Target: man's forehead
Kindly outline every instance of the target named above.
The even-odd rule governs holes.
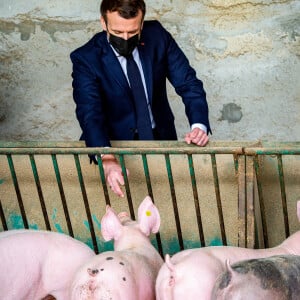
[[[139,29],[142,23],[142,14],[141,10],[136,17],[128,19],[126,19],[120,16],[118,12],[114,11],[116,12],[107,12],[107,23],[110,28],[114,30],[123,30],[127,31]]]

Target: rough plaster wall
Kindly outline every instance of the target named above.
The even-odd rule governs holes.
[[[173,35],[183,49],[204,84],[208,100],[214,140],[252,140],[261,139],[291,141],[300,140],[300,86],[299,82],[300,68],[299,56],[300,52],[300,2],[296,0],[210,0],[192,1],[172,0],[168,1],[148,0],[147,5],[147,19],[159,19]],[[0,140],[78,140],[80,131],[74,112],[75,107],[72,98],[70,52],[87,41],[93,34],[100,30],[99,17],[99,0],[31,0],[25,1],[1,0],[0,8]],[[180,99],[174,92],[173,88],[169,87],[171,103],[174,109],[179,136],[183,137],[188,128]]]

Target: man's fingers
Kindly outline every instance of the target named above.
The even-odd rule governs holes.
[[[122,190],[119,185],[115,185],[113,189],[112,187],[112,191],[118,196],[123,198],[124,196],[124,194]]]
[[[187,144],[191,144],[194,138],[195,138],[194,134],[191,134],[194,132],[190,132],[185,135],[185,140]]]
[[[209,139],[208,136],[202,136],[200,140],[197,144],[197,145],[201,146],[205,146],[208,142]]]
[[[122,189],[122,187],[125,184],[124,179],[122,175],[122,172],[111,172],[107,178],[107,182],[110,188],[114,193],[120,197],[124,197],[124,193]],[[127,171],[127,176],[129,173],[127,169]]]
[[[185,140],[187,144],[191,144],[191,140],[189,136],[187,134],[185,137]]]
[[[191,142],[196,144],[198,141],[197,142],[198,137],[202,135],[203,131],[198,128],[194,128],[193,130],[185,135],[185,140],[189,145]]]
[[[113,180],[109,185],[112,191],[117,195],[121,197],[124,197],[124,194],[121,188],[121,186],[125,185],[120,183],[116,180]]]
[[[195,128],[194,130],[186,134],[185,139],[186,143],[189,144],[193,143],[194,144],[200,146],[205,146],[208,142],[209,139],[207,134],[203,131],[198,128]]]

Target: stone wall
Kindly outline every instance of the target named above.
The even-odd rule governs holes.
[[[271,140],[292,141],[300,139],[300,60],[300,2],[296,0],[202,0],[197,1],[169,0],[147,0],[147,19],[157,19],[169,30],[183,49],[204,85],[207,95],[214,140]],[[99,19],[99,0],[29,0],[25,1],[9,0],[1,0],[0,6],[0,140],[77,140],[81,132],[74,113],[75,106],[72,99],[70,52],[87,41],[92,35],[101,30]],[[169,85],[170,100],[174,109],[179,136],[183,137],[188,128],[181,101]]]

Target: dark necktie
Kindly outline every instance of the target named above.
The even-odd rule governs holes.
[[[137,122],[137,129],[140,140],[153,140],[153,135],[151,123],[148,106],[143,84],[142,81],[140,72],[136,63],[134,60],[132,55],[126,57],[127,61],[127,73],[131,88],[133,96],[135,107]]]

